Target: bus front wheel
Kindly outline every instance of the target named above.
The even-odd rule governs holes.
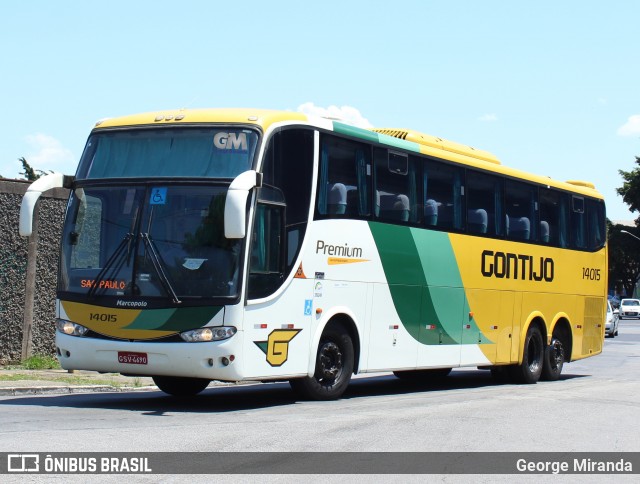
[[[527,384],[534,384],[539,380],[543,370],[544,352],[544,342],[542,334],[540,330],[536,325],[531,325],[528,330],[525,339],[523,353],[523,360],[521,364],[510,367],[510,376],[515,382]]]
[[[316,363],[314,376],[289,380],[291,387],[303,397],[313,400],[332,400],[340,398],[348,386],[354,367],[354,350],[352,340],[348,333],[339,327],[325,329],[320,340],[316,357]]]
[[[195,395],[203,391],[209,384],[210,380],[206,379],[196,378],[171,377],[165,376],[153,376],[153,381],[159,389],[168,394],[180,397],[186,397]]]

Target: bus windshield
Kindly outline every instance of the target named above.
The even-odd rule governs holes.
[[[244,171],[251,169],[258,140],[258,133],[249,129],[227,128],[196,128],[183,127],[175,128],[133,129],[109,131],[92,134],[88,141],[78,168],[76,179],[130,178],[137,177],[208,177],[232,179]]]
[[[62,256],[59,290],[91,297],[100,296],[159,298],[181,302],[185,299],[235,298],[238,293],[238,278],[241,241],[224,238],[224,204],[228,187],[217,185],[177,185],[147,184],[121,187],[97,186],[78,188],[72,193],[63,235]]]

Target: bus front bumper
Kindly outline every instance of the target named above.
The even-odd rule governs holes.
[[[224,341],[194,343],[166,342],[155,342],[111,340],[71,336],[56,331],[56,348],[58,358],[63,369],[70,370],[89,370],[101,372],[135,375],[187,377],[226,381],[238,381],[242,379],[241,363],[236,356],[242,346],[242,332],[238,332],[232,337]]]

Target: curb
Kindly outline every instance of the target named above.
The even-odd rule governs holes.
[[[88,393],[119,392],[160,391],[156,386],[134,387],[120,387],[105,385],[81,385],[77,386],[45,386],[23,387],[12,387],[0,388],[0,396],[44,395],[53,394],[83,394]]]

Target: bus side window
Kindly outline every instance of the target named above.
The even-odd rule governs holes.
[[[587,227],[585,209],[585,201],[583,197],[576,196],[572,196],[571,211],[571,216],[570,220],[571,226],[571,248],[583,249],[587,248],[586,231]]]
[[[417,178],[418,158],[402,153],[380,148],[375,148],[374,153],[376,202],[376,218],[394,223],[418,223],[419,212],[417,208],[418,193]]]
[[[540,188],[539,193],[540,219],[540,241],[541,243],[559,247],[567,247],[568,221],[568,202],[569,198],[567,194],[559,191],[548,188]]]
[[[498,177],[485,173],[467,169],[466,178],[467,229],[471,233],[476,233],[487,234],[492,236],[503,235],[504,218],[502,214],[503,208],[503,181]]]
[[[266,297],[275,291],[281,284],[284,276],[282,270],[283,265],[282,260],[284,249],[282,242],[284,229],[283,224],[284,206],[258,202],[257,206],[251,243],[252,243],[249,277],[249,298],[256,298]]]
[[[363,217],[369,215],[370,197],[370,148],[365,145],[347,140],[328,134],[323,134],[321,140],[320,165],[318,181],[316,210],[319,215],[341,218],[346,217]]]
[[[588,236],[589,241],[588,248],[591,250],[596,250],[602,247],[605,243],[606,226],[605,225],[605,212],[603,203],[595,200],[587,200],[586,207],[588,222]]]
[[[507,217],[508,228],[507,235],[508,239],[519,241],[538,241],[538,230],[539,226],[537,222],[538,218],[537,207],[537,188],[530,184],[511,180],[507,180],[505,184],[505,213]]]
[[[445,230],[450,229],[462,230],[464,222],[462,215],[463,194],[462,183],[463,169],[435,160],[424,160],[423,171],[424,180],[422,184],[426,193],[424,195],[425,201],[425,223],[430,226]]]

